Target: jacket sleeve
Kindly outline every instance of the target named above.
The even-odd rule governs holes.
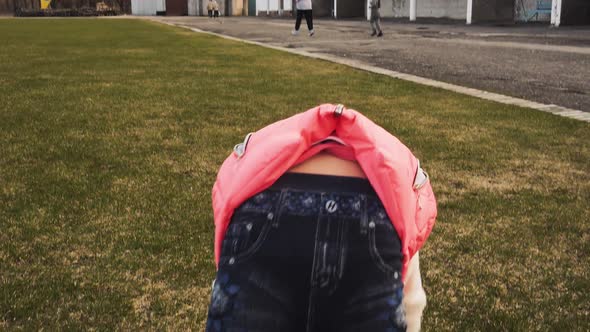
[[[415,220],[417,232],[415,242],[411,244],[409,249],[411,254],[418,251],[424,243],[430,234],[434,225],[437,215],[437,205],[428,174],[421,168],[419,162],[416,172],[414,186],[414,194],[416,198],[416,213]]]

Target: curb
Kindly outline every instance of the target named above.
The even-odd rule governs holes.
[[[172,26],[179,27],[199,33],[207,34],[230,40],[241,42],[290,53],[340,64],[362,70],[424,85],[443,89],[483,99],[500,103],[533,109],[573,119],[590,123],[590,113],[564,107],[552,104],[545,104],[476,89],[461,86],[394,71],[369,65],[356,60],[346,59],[326,54],[312,53],[302,50],[288,48],[266,44],[259,42],[242,39],[183,25],[151,19],[149,20]]]

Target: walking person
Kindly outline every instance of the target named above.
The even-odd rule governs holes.
[[[216,0],[212,0],[213,4],[213,16],[214,18],[218,18],[219,16],[219,5]]]
[[[251,331],[269,332],[353,332],[419,331],[426,298],[421,282],[418,252],[430,234],[437,214],[436,202],[428,177],[411,151],[396,138],[360,113],[340,105],[324,104],[248,134],[221,166],[212,193],[215,228],[215,257],[218,269],[212,292],[205,332]]]
[[[310,37],[314,35],[313,23],[312,12],[312,0],[296,0],[296,7],[297,11],[295,28],[292,32],[293,35],[298,35],[301,23],[302,17],[305,17]]]
[[[208,17],[211,18],[213,17],[213,13],[214,5],[213,0],[209,0],[207,4]]]
[[[383,33],[380,26],[380,0],[371,0],[370,3],[370,7],[371,11],[370,16],[370,24],[372,29],[372,33],[371,36],[373,36],[377,35],[377,37],[382,37]]]

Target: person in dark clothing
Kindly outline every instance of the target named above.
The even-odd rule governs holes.
[[[377,37],[382,37],[383,33],[380,26],[380,11],[379,13],[380,5],[380,0],[371,0],[370,5],[371,12],[370,15],[370,24],[372,29],[372,33],[371,36],[373,36],[377,35]]]
[[[310,37],[316,33],[313,28],[312,5],[312,0],[296,0],[296,6],[297,12],[295,28],[292,32],[293,35],[298,35],[301,22],[302,18],[305,17]]]

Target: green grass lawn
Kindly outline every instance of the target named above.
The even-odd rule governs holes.
[[[0,21],[0,330],[86,330],[203,329],[214,271],[213,256],[213,226],[210,193],[218,167],[244,135],[264,125],[325,102],[342,103],[369,116],[399,138],[414,151],[430,175],[439,204],[438,223],[420,256],[428,300],[424,330],[534,330],[587,331],[590,327],[590,124],[540,112],[489,102],[310,59],[137,20],[20,20],[4,19]]]

